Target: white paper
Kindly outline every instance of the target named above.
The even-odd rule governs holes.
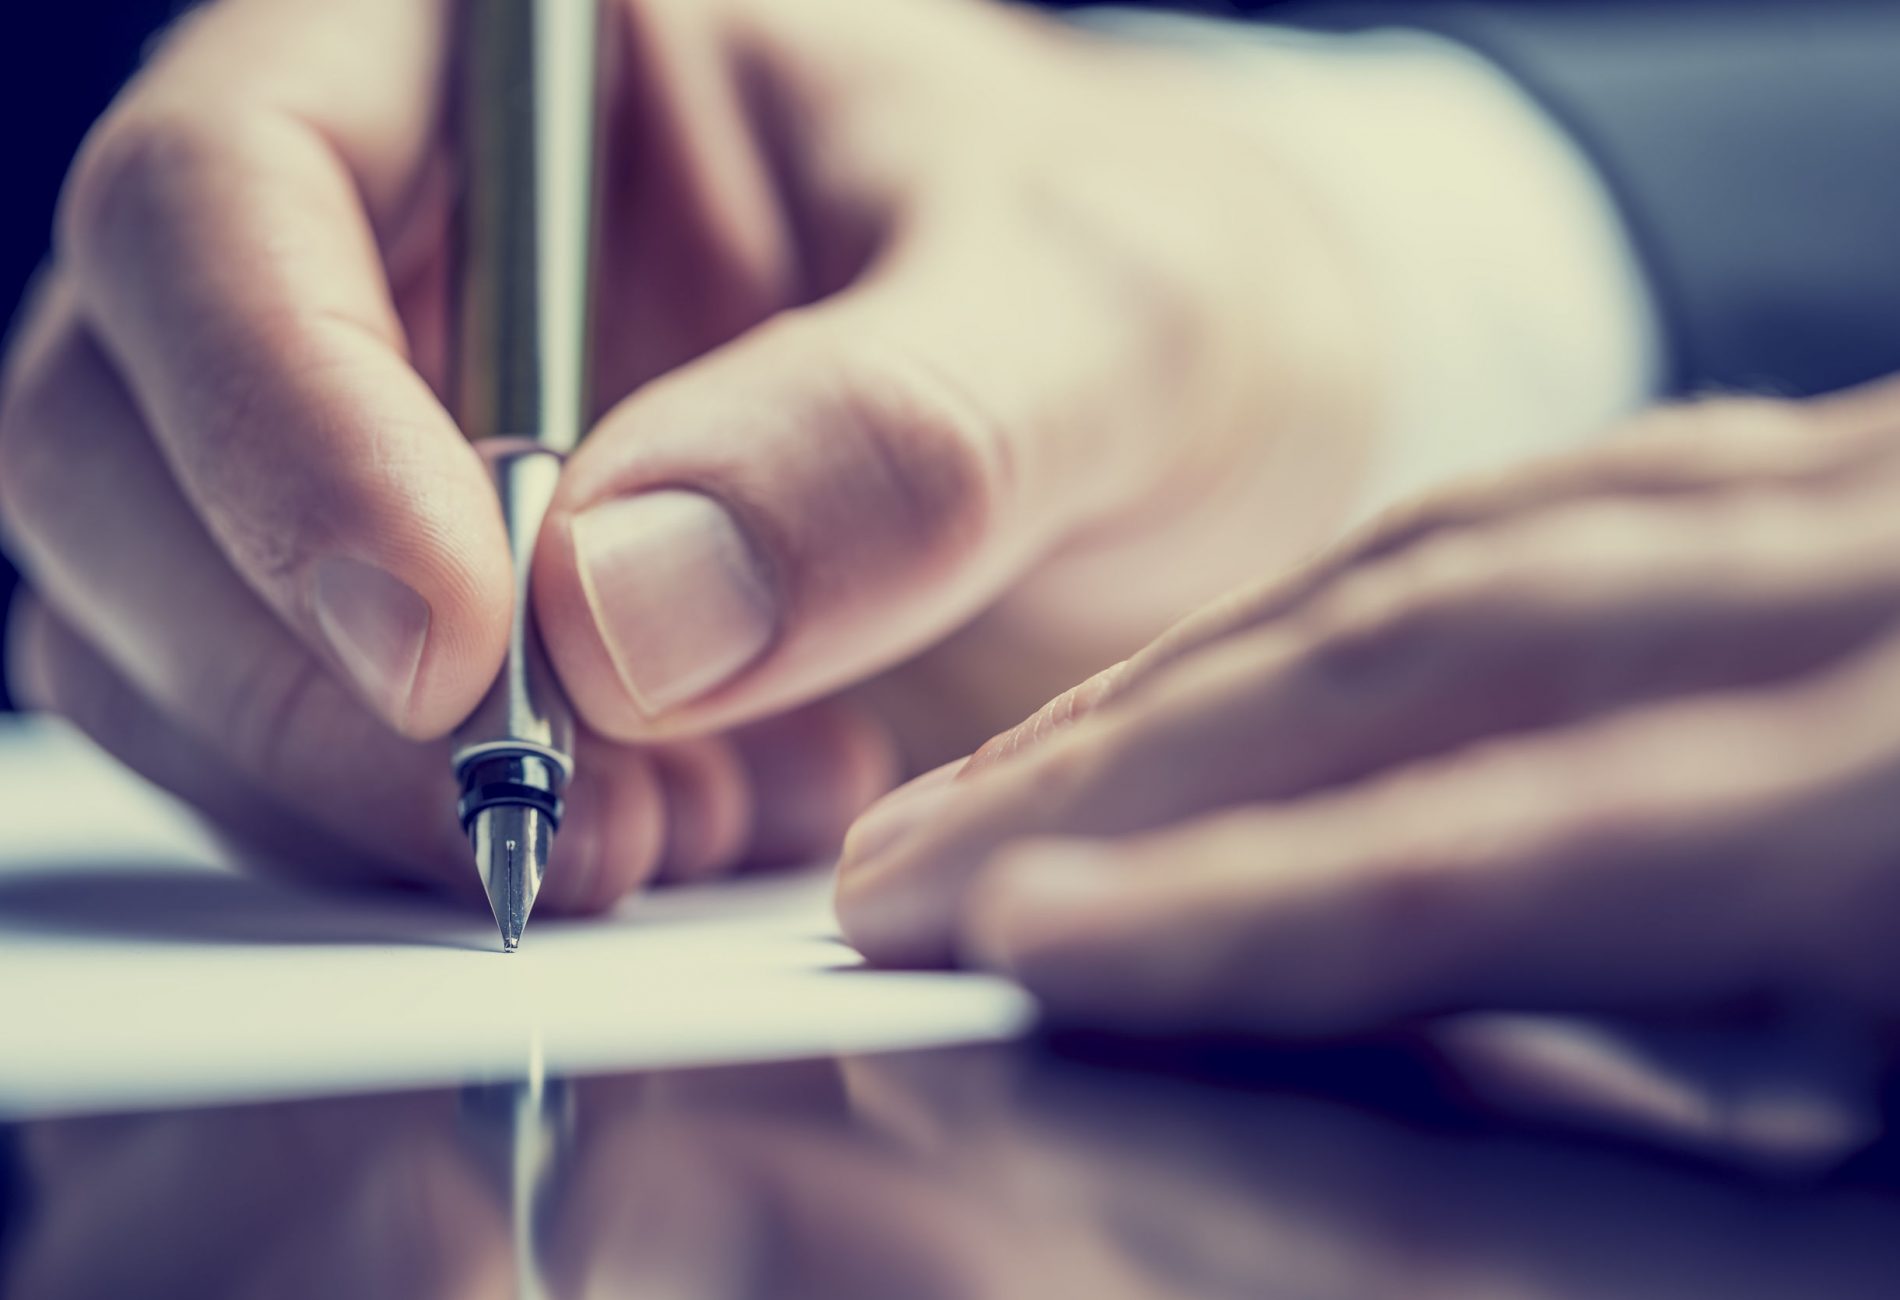
[[[0,846],[0,1114],[17,1116],[198,1103],[577,1072],[759,1060],[905,1048],[1013,1036],[1029,1022],[1032,1006],[1019,990],[1000,980],[965,975],[870,972],[836,936],[823,875],[653,892],[598,920],[536,919],[520,952],[500,955],[492,919],[420,899],[335,895],[290,889],[225,867],[184,812],[58,726],[15,723],[0,728],[0,808],[12,839]]]

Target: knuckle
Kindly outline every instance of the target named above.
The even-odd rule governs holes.
[[[126,234],[167,218],[177,195],[194,183],[228,146],[231,130],[224,115],[144,107],[134,98],[110,111],[86,137],[69,172],[60,201],[56,231],[62,245],[81,260],[115,246]]]
[[[1346,577],[1306,613],[1307,665],[1321,683],[1361,689],[1429,670],[1453,659],[1464,665],[1513,660],[1550,640],[1537,630],[1560,625],[1567,609],[1602,603],[1639,612],[1654,575],[1663,570],[1691,572],[1703,538],[1675,515],[1642,501],[1583,500],[1509,519],[1495,525],[1450,530]],[[1553,671],[1568,661],[1560,644],[1543,668]]]
[[[861,455],[850,458],[871,480],[861,500],[888,501],[888,522],[909,547],[926,555],[962,556],[978,545],[1009,492],[1014,475],[1006,432],[994,413],[942,362],[890,341],[859,337],[840,353],[845,359],[839,377],[845,436],[858,440]]]
[[[1493,539],[1475,531],[1457,531],[1429,540],[1389,560],[1348,576],[1301,618],[1307,624],[1304,666],[1317,680],[1342,688],[1360,688],[1398,676],[1419,662],[1424,646],[1458,624],[1481,602],[1501,598],[1506,590],[1506,558]]]

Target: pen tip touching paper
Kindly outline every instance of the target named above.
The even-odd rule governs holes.
[[[551,847],[552,827],[540,809],[518,805],[498,805],[479,811],[472,820],[469,829],[477,867],[501,935],[504,952],[517,949],[545,873]]]

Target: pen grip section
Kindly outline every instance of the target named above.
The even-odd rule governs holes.
[[[571,770],[573,723],[570,709],[545,654],[533,617],[530,580],[536,543],[559,478],[562,457],[527,439],[490,439],[476,445],[490,467],[512,552],[514,583],[508,650],[502,670],[481,704],[457,732],[454,765],[466,788],[474,764],[491,757],[534,756],[554,768],[553,794],[557,797]]]

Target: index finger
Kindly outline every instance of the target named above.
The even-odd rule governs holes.
[[[304,639],[344,672],[385,720],[415,735],[442,731],[468,712],[500,662],[510,598],[508,558],[493,493],[476,458],[415,366],[388,276],[387,251],[406,223],[429,222],[426,179],[433,159],[444,41],[442,5],[344,0],[318,5],[236,0],[202,10],[122,98],[85,145],[62,202],[59,248],[87,317],[125,374],[179,484],[237,570]]]

